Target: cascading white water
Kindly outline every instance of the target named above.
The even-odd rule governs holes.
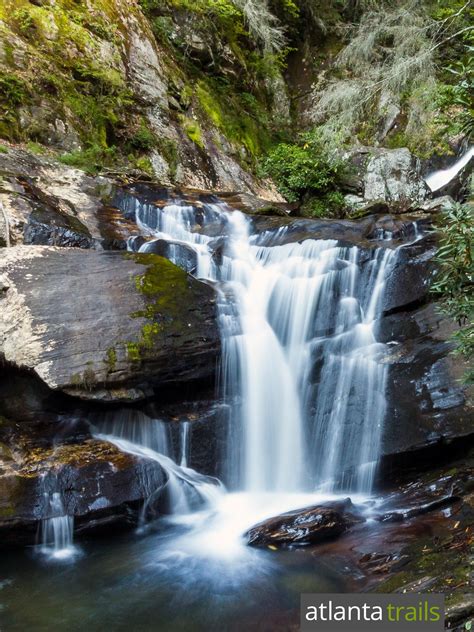
[[[158,207],[130,197],[126,203],[128,212],[133,207],[138,225],[146,235],[191,247],[197,253],[196,277],[217,281],[223,350],[221,387],[233,408],[225,481],[232,488],[255,492],[285,492],[308,491],[322,484],[332,487],[343,471],[352,468],[354,473],[347,484],[351,490],[370,491],[379,448],[385,411],[386,366],[383,362],[384,346],[376,342],[376,322],[382,300],[386,278],[397,252],[386,248],[374,249],[370,260],[356,247],[339,247],[334,240],[314,240],[277,245],[286,228],[260,235],[252,234],[248,217],[220,203],[204,204],[198,208],[178,202]],[[217,264],[213,251],[213,236],[216,225],[225,237],[223,254]],[[149,241],[139,249],[145,253],[154,247]]]
[[[41,525],[41,552],[54,559],[64,559],[72,557],[78,552],[77,548],[73,546],[73,540],[74,520],[73,516],[67,515],[64,506],[63,500],[59,492],[48,493],[44,492],[45,499],[47,504],[48,513],[48,517],[42,520]]]
[[[212,504],[220,494],[222,489],[217,480],[202,475],[187,467],[178,464],[173,460],[169,430],[166,423],[153,419],[138,411],[130,410],[123,410],[112,413],[108,413],[94,420],[97,430],[95,435],[98,439],[108,441],[123,451],[148,460],[158,463],[167,476],[167,481],[165,487],[168,506],[167,513],[185,514],[205,505]],[[147,499],[142,511],[142,519],[146,518],[147,512],[154,499],[155,493],[159,487],[156,478],[149,480],[147,476],[142,482],[146,493]]]
[[[435,192],[441,189],[451,182],[466,165],[470,162],[474,155],[474,147],[470,147],[451,167],[441,170],[439,170],[428,175],[425,180],[432,192]]]
[[[180,427],[180,467],[187,467],[188,463],[189,449],[189,440],[190,422],[181,422]]]

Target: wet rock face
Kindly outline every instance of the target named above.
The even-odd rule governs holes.
[[[190,274],[194,274],[197,269],[197,253],[190,247],[184,244],[176,243],[161,239],[149,241],[143,248],[142,252],[150,254],[156,254],[169,259],[173,258],[176,265]]]
[[[215,294],[211,287],[194,279],[168,261],[155,255],[142,255],[27,246],[6,249],[0,264],[0,275],[6,279],[7,289],[1,294],[0,339],[0,352],[4,359],[14,367],[31,369],[51,388],[86,400],[127,401],[139,399],[150,393],[155,386],[204,379],[213,381],[220,344],[215,315]]]
[[[139,507],[152,489],[158,490],[164,486],[167,479],[160,467],[154,462],[141,459],[123,453],[111,444],[91,438],[85,424],[60,425],[54,424],[23,424],[20,428],[3,422],[0,432],[0,530],[2,546],[31,544],[35,543],[40,520],[50,517],[49,499],[53,493],[60,493],[66,514],[75,517],[76,524],[82,532],[98,529],[101,525],[128,527],[136,524]]]
[[[428,304],[411,311],[401,311],[381,319],[379,327],[379,339],[385,342],[391,342],[387,359],[389,366],[387,393],[387,409],[382,450],[384,455],[407,454],[405,465],[410,466],[409,452],[423,448],[440,446],[456,438],[472,435],[472,410],[469,403],[469,394],[461,379],[466,368],[460,359],[451,356],[452,346],[450,338],[456,326],[444,318],[433,304]]]
[[[436,245],[433,238],[429,236],[419,242],[399,249],[395,264],[388,278],[382,308],[384,313],[398,311],[407,306],[416,306],[430,300],[430,290],[431,280],[435,272],[434,258],[436,253]]]
[[[360,516],[350,499],[344,501],[324,504],[318,506],[290,512],[267,520],[251,528],[245,535],[248,544],[252,546],[274,546],[278,547],[292,545],[305,545],[314,544],[338,537],[347,531],[350,527],[359,522],[363,522],[364,518]]]

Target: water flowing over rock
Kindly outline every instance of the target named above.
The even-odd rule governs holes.
[[[71,522],[75,521],[76,530],[83,532],[134,526],[138,521],[139,508],[152,489],[156,492],[166,484],[166,475],[156,462],[124,454],[109,443],[92,438],[84,424],[78,426],[76,422],[67,421],[63,424],[22,424],[20,429],[17,425],[3,423],[0,432],[0,530],[3,546],[35,543],[38,521],[43,521],[40,541],[48,554],[58,553],[71,546]]]
[[[196,276],[216,280],[220,289],[219,308],[223,349],[222,378],[224,396],[231,403],[230,436],[224,480],[233,487],[256,491],[295,491],[324,482],[332,486],[343,469],[355,468],[355,479],[349,484],[358,489],[370,489],[383,431],[387,366],[381,361],[385,348],[376,341],[374,323],[382,307],[385,282],[397,258],[397,250],[376,248],[363,253],[356,247],[341,247],[336,240],[316,240],[309,238],[314,224],[305,224],[308,238],[301,243],[280,243],[287,228],[254,233],[252,220],[222,203],[212,202],[196,205],[176,200],[158,204],[130,196],[118,200],[127,216],[133,212],[142,231],[155,239],[139,246],[139,252],[145,252],[165,242],[182,244],[197,253]],[[225,237],[220,260],[214,259],[211,245],[214,233],[212,227]],[[179,253],[169,250],[169,256],[178,264]],[[328,224],[325,230],[337,232],[337,226]],[[244,445],[243,451],[232,447]]]
[[[131,238],[129,248],[142,250],[167,247],[167,256],[186,269],[187,264],[181,253],[195,252],[195,275],[217,281],[223,353],[221,381],[229,427],[227,438],[213,414],[208,424],[202,424],[201,440],[227,444],[221,475],[230,488],[264,490],[299,490],[304,476],[308,486],[324,483],[352,489],[369,490],[377,467],[377,455],[391,456],[410,449],[434,444],[445,434],[454,437],[466,433],[464,390],[453,385],[452,369],[444,370],[443,384],[458,395],[446,399],[444,434],[433,417],[425,417],[415,434],[409,427],[409,416],[403,416],[399,392],[410,392],[416,407],[422,391],[412,392],[414,384],[396,344],[404,335],[398,327],[389,335],[386,323],[403,321],[408,338],[422,336],[418,328],[410,328],[404,310],[415,309],[429,301],[428,280],[433,269],[433,238],[423,233],[426,219],[407,215],[378,215],[355,221],[308,220],[254,215],[245,216],[215,198],[163,196],[145,188],[130,190],[114,201],[130,219],[134,217],[145,238]],[[431,371],[431,358],[426,354],[418,356],[423,371]],[[212,473],[205,456],[199,456],[194,465]],[[390,419],[403,419],[405,431],[398,434]],[[449,351],[449,344],[442,343],[435,358],[443,358]],[[438,398],[433,386],[431,402]]]
[[[426,176],[426,182],[431,191],[439,195],[450,195],[454,197],[459,198],[464,191],[467,179],[472,171],[472,167],[474,155],[474,147],[470,147],[452,164],[447,168],[438,170]]]

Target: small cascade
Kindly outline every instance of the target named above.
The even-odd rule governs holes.
[[[178,465],[173,458],[168,424],[159,420],[152,419],[143,413],[132,410],[124,410],[106,414],[102,419],[95,419],[96,437],[114,444],[122,451],[157,463],[167,476],[165,488],[166,504],[166,512],[170,514],[184,514],[189,513],[203,506],[212,505],[223,490],[217,480],[200,474],[190,468]],[[161,495],[161,485],[155,480],[142,480],[148,496],[142,512],[143,522],[155,500],[157,494]]]
[[[306,395],[312,397],[316,403],[311,443],[315,460],[314,482],[323,484],[331,491],[343,471],[352,467],[355,471],[342,482],[342,487],[363,493],[371,490],[381,439],[385,414],[385,392],[387,376],[387,365],[382,361],[387,348],[376,341],[376,320],[378,316],[387,274],[397,255],[397,250],[376,250],[365,275],[356,267],[341,294],[335,316],[335,335],[331,337],[321,337],[313,342],[313,353],[317,363],[321,364],[319,383]],[[357,259],[357,252],[352,252],[353,259]]]
[[[185,268],[178,248],[191,249],[196,255],[195,276],[216,282],[223,352],[220,388],[231,409],[231,418],[223,476],[230,489],[257,493],[284,493],[307,492],[322,486],[331,492],[344,471],[352,471],[343,486],[348,490],[366,493],[371,489],[383,431],[387,366],[384,362],[385,346],[377,342],[377,325],[387,278],[396,260],[397,252],[389,247],[362,251],[357,247],[340,246],[336,240],[308,240],[280,245],[288,227],[254,233],[249,217],[221,202],[190,203],[174,199],[155,205],[130,196],[121,204],[124,211],[134,215],[143,235],[152,240],[130,243],[129,248],[143,252],[157,252],[164,241],[177,247],[166,254],[173,262]],[[179,463],[186,465],[187,428],[183,425]],[[389,241],[393,236],[385,232],[377,239]],[[415,241],[421,236],[415,223]]]
[[[61,493],[56,491],[53,492],[43,491],[47,508],[47,513],[48,517],[42,520],[40,537],[41,541],[40,551],[51,559],[63,560],[73,557],[78,553],[78,550],[73,544],[74,517],[70,515],[67,515]],[[43,484],[45,489],[47,485],[46,479],[50,477],[45,477]]]
[[[447,185],[460,173],[463,168],[469,164],[474,155],[474,146],[468,149],[451,167],[434,172],[426,177],[425,181],[433,193],[441,189]]]
[[[189,442],[190,426],[190,422],[181,422],[180,425],[180,467],[187,467],[188,463],[189,453]]]

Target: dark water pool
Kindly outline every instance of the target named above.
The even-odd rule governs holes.
[[[355,588],[353,575],[340,559],[331,560],[304,549],[289,551],[258,550],[247,547],[240,538],[243,514],[240,504],[232,503],[217,517],[208,513],[185,517],[171,524],[163,521],[145,534],[129,534],[107,540],[78,542],[79,552],[73,560],[51,560],[32,550],[3,554],[0,582],[0,629],[4,632],[19,630],[50,631],[158,630],[171,631],[298,630],[299,601],[301,592],[345,592]]]

